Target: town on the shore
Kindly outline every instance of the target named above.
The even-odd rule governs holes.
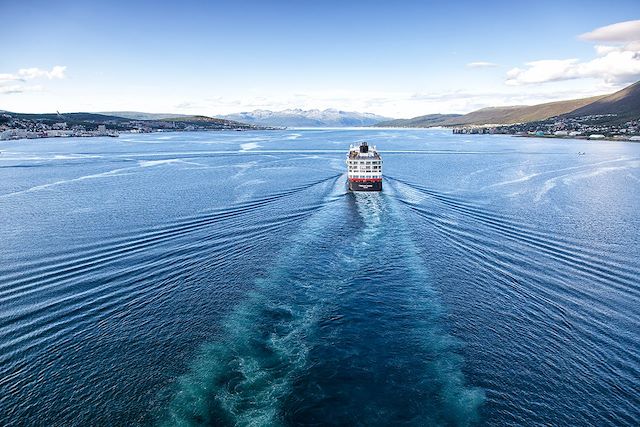
[[[117,137],[121,133],[139,133],[185,131],[231,130],[243,130],[270,129],[265,127],[250,125],[233,121],[202,116],[183,116],[179,117],[147,120],[139,120],[94,113],[42,114],[25,114],[2,112],[0,116],[0,140],[31,139],[59,137]]]
[[[97,125],[96,130],[89,130],[83,125],[76,125],[70,126],[65,122],[61,122],[50,125],[39,123],[28,122],[23,124],[25,126],[15,127],[9,127],[4,125],[0,125],[0,140],[29,139],[59,137],[95,137],[100,136],[119,137],[118,131],[112,130],[108,130],[105,125]]]
[[[543,121],[506,125],[484,125],[456,127],[452,130],[454,134],[503,134],[528,137],[548,137],[565,138],[640,141],[640,119],[617,123],[613,119],[616,115],[606,114],[604,115],[594,115],[575,117],[558,117]]]

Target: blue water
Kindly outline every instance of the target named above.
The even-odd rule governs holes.
[[[251,426],[336,425],[638,425],[640,411],[640,144],[458,135],[439,130],[324,130],[304,130],[123,135],[119,138],[56,139],[2,142],[0,150],[0,425],[226,425]],[[384,157],[384,192],[353,195],[345,190],[344,159],[349,144],[362,140],[378,145]]]

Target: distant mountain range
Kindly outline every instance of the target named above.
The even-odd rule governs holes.
[[[616,115],[608,120],[614,122],[640,118],[640,81],[613,94],[572,100],[553,102],[529,106],[513,106],[484,108],[464,115],[451,115],[433,114],[407,119],[400,119],[377,123],[376,127],[425,127],[448,126],[489,125],[503,125],[534,122],[546,120],[555,117],[575,117],[593,115]]]
[[[280,111],[259,110],[219,116],[224,119],[238,121],[245,123],[261,126],[292,127],[341,127],[370,126],[380,122],[390,120],[390,118],[369,113],[350,112],[333,109],[320,110],[316,109],[309,110],[295,109],[289,109]]]

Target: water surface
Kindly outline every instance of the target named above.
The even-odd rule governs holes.
[[[439,130],[320,129],[259,132],[221,132],[124,135],[119,138],[58,139],[2,142],[0,158],[0,424],[8,425],[636,425],[640,417],[640,232],[640,144],[458,135]],[[379,147],[384,157],[385,190],[379,194],[351,194],[345,189],[344,158],[348,145],[364,139]]]

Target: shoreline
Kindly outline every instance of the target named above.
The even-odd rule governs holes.
[[[627,138],[604,137],[600,138],[591,138],[587,136],[574,136],[566,135],[562,136],[552,135],[547,135],[509,134],[498,134],[501,135],[507,135],[512,137],[529,138],[561,139],[564,140],[579,140],[595,142],[599,141],[614,142],[619,142],[640,143],[640,140],[634,140]]]
[[[268,131],[280,130],[303,131],[310,131],[324,129],[325,128],[285,128],[241,129],[214,129],[178,130],[156,130],[149,132],[143,132],[129,131],[88,134],[87,133],[72,135],[65,134],[47,135],[27,136],[4,138],[0,138],[0,143],[7,141],[20,141],[61,138],[93,138],[100,137],[117,138],[124,135],[182,133],[185,132],[225,132]],[[640,140],[632,140],[628,138],[618,138],[612,137],[592,138],[582,135],[577,136],[563,135],[561,136],[555,135],[512,134],[494,133],[456,133],[456,135],[465,136],[472,136],[485,135],[492,136],[496,135],[523,138],[538,138],[564,140],[578,140],[590,142],[617,142],[640,143]],[[374,130],[378,129],[399,130],[442,130],[447,129],[439,127],[427,128],[411,128],[405,127],[373,128],[364,127],[360,128],[330,128],[332,129],[355,130]]]
[[[117,138],[123,135],[153,134],[158,133],[169,133],[192,132],[219,132],[224,131],[235,132],[258,131],[265,131],[282,130],[275,128],[251,129],[240,129],[242,128],[226,129],[221,128],[217,129],[171,130],[156,130],[148,132],[115,131],[106,133],[100,133],[90,134],[86,133],[82,134],[67,134],[45,135],[40,134],[14,137],[8,137],[0,138],[0,142],[9,141],[33,140],[63,138],[91,138],[102,137]]]

